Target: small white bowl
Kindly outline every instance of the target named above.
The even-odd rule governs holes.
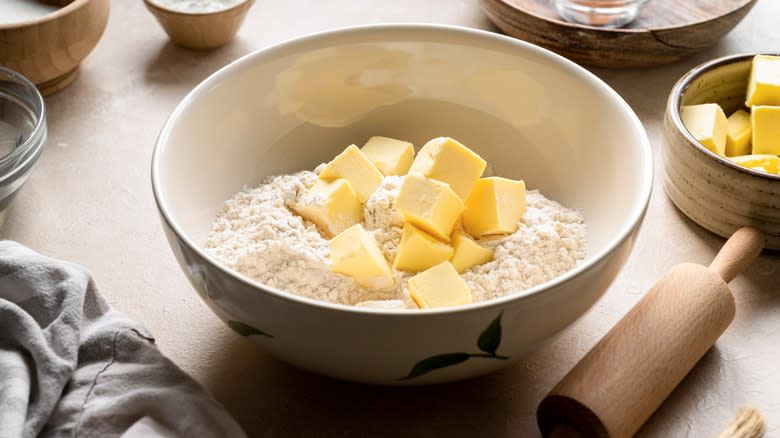
[[[751,62],[755,54],[743,54],[714,59],[693,69],[681,78],[671,91],[667,104],[665,120],[666,140],[663,147],[663,156],[665,173],[664,184],[666,192],[677,207],[692,220],[708,230],[723,237],[729,237],[740,227],[750,225],[760,229],[766,237],[766,248],[780,251],[780,176],[746,168],[714,153],[702,146],[684,126],[680,114],[681,106],[703,103],[718,103],[728,115],[744,106]]]
[[[312,35],[270,47],[249,55],[216,72],[185,97],[161,130],[152,161],[153,189],[172,250],[202,298],[227,323],[277,357],[305,369],[342,379],[383,384],[416,384],[457,380],[493,371],[545,344],[589,309],[605,291],[627,259],[651,194],[652,166],[650,143],[639,120],[618,94],[588,71],[549,51],[504,36],[466,28],[431,25],[380,25],[351,28]],[[407,139],[418,144],[442,134],[461,140],[492,164],[495,175],[524,179],[528,186],[565,205],[583,210],[588,226],[587,257],[575,269],[538,287],[486,302],[433,310],[400,310],[351,307],[317,301],[261,284],[223,266],[203,249],[210,226],[223,202],[247,185],[255,185],[268,175],[313,168],[351,143],[358,143],[375,134]],[[485,352],[496,346],[494,358]]]

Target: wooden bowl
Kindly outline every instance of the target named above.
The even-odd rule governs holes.
[[[76,79],[80,63],[94,49],[101,37],[108,21],[109,11],[109,0],[56,0],[47,2],[62,7],[40,18],[10,24],[0,25],[0,64],[24,75],[36,85],[44,96],[52,94],[64,88]]]
[[[625,27],[616,29],[601,28],[566,22],[558,16],[552,0],[480,0],[482,6],[490,19],[503,31],[509,35],[540,45],[579,63],[597,67],[616,68],[641,67],[668,64],[712,45],[737,25],[753,6],[756,0],[715,0],[703,2],[681,2],[677,0],[649,0],[636,19]]]
[[[241,26],[249,10],[256,0],[246,0],[231,7],[213,12],[197,13],[177,11],[162,7],[150,0],[144,0],[147,7],[153,14],[173,42],[182,47],[194,49],[211,49],[219,47],[230,41],[235,35]]]
[[[763,231],[767,238],[766,248],[780,250],[780,176],[749,169],[723,158],[703,147],[683,125],[680,115],[680,106],[704,103],[719,103],[727,115],[743,107],[753,53],[719,58],[695,68],[682,77],[672,90],[667,105],[664,124],[666,139],[663,146],[664,182],[666,192],[677,207],[692,220],[707,229],[723,237],[728,237],[741,226],[752,225]]]

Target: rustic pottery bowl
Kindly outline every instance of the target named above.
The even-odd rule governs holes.
[[[358,27],[312,35],[260,50],[228,65],[201,83],[180,103],[162,129],[155,148],[152,165],[153,190],[171,248],[201,297],[227,324],[271,354],[298,367],[342,379],[383,384],[417,384],[457,380],[496,370],[540,347],[586,312],[608,288],[628,257],[651,193],[652,161],[648,138],[638,118],[616,92],[583,68],[547,50],[497,34],[465,28],[430,25],[383,25]],[[313,300],[265,285],[226,268],[204,249],[210,226],[225,200],[269,175],[313,168],[349,145],[379,134],[413,141],[417,146],[436,136],[449,135],[471,146],[492,165],[494,174],[526,180],[527,185],[568,206],[583,210],[588,226],[587,257],[575,269],[538,287],[486,302],[432,310],[358,308]]]
[[[739,165],[710,151],[698,143],[682,122],[679,109],[684,105],[707,103],[719,103],[728,116],[739,108],[745,109],[744,104],[753,53],[719,58],[698,66],[683,76],[673,88],[668,99],[664,126],[666,137],[663,148],[663,160],[665,171],[664,186],[669,197],[680,210],[692,220],[708,230],[726,238],[743,225],[751,225],[763,231],[766,237],[766,248],[780,250],[780,176],[749,169]]]
[[[47,3],[62,6],[52,13],[36,19],[8,24],[0,24],[0,65],[18,72],[32,81],[39,89],[44,96],[57,92],[70,84],[77,78],[79,65],[95,47],[99,41],[107,24],[109,13],[109,0],[52,0]]]
[[[144,0],[147,7],[152,13],[174,43],[185,48],[198,49],[212,49],[222,46],[231,40],[236,35],[255,0],[245,0],[231,7],[211,12],[182,12],[160,6],[152,0]]]

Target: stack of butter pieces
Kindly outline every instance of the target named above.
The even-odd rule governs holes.
[[[681,115],[684,125],[702,145],[718,155],[726,157],[738,164],[755,170],[780,175],[780,56],[758,55],[753,58],[745,103],[750,112],[740,109],[736,111],[727,118],[721,107],[715,103],[682,106]]]
[[[293,207],[298,214],[316,224],[322,232],[330,238],[330,269],[353,278],[361,287],[371,290],[386,290],[396,286],[392,269],[416,273],[408,282],[409,295],[420,308],[443,307],[470,303],[472,295],[459,274],[472,267],[492,260],[493,252],[474,241],[479,238],[516,232],[525,210],[525,182],[496,177],[481,178],[487,164],[481,157],[454,139],[446,137],[435,138],[422,147],[416,157],[412,143],[384,137],[372,137],[361,149],[352,144],[326,165],[319,174],[319,180],[302,199],[309,199]],[[390,266],[372,235],[363,228],[362,206],[378,188],[385,176],[405,176],[395,204],[405,219],[397,255]]]

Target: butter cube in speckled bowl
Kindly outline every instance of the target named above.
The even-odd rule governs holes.
[[[213,74],[186,96],[164,125],[155,148],[152,166],[153,190],[172,251],[204,301],[232,328],[256,342],[259,347],[282,360],[317,373],[353,381],[396,385],[421,384],[459,380],[500,369],[548,342],[592,307],[620,271],[630,252],[650,197],[653,167],[649,142],[640,121],[617,93],[588,71],[553,53],[530,44],[492,33],[460,27],[429,25],[376,25],[350,28],[311,35],[254,52]],[[204,250],[210,227],[224,200],[271,175],[309,169],[329,160],[349,145],[376,135],[405,139],[419,145],[442,134],[462,141],[493,166],[492,174],[519,180],[564,205],[581,210],[588,227],[587,256],[571,271],[533,288],[483,302],[436,309],[397,309],[358,307],[321,302],[262,284],[228,268]]]
[[[741,226],[750,225],[762,230],[766,238],[766,248],[780,250],[780,176],[744,167],[709,150],[698,142],[683,124],[680,112],[682,106],[709,103],[718,103],[727,116],[739,109],[745,109],[746,95],[752,60],[755,54],[744,54],[715,59],[693,69],[681,78],[671,91],[667,104],[665,120],[666,139],[663,149],[663,160],[665,172],[664,187],[671,200],[686,216],[706,229],[723,237],[728,237]]]

